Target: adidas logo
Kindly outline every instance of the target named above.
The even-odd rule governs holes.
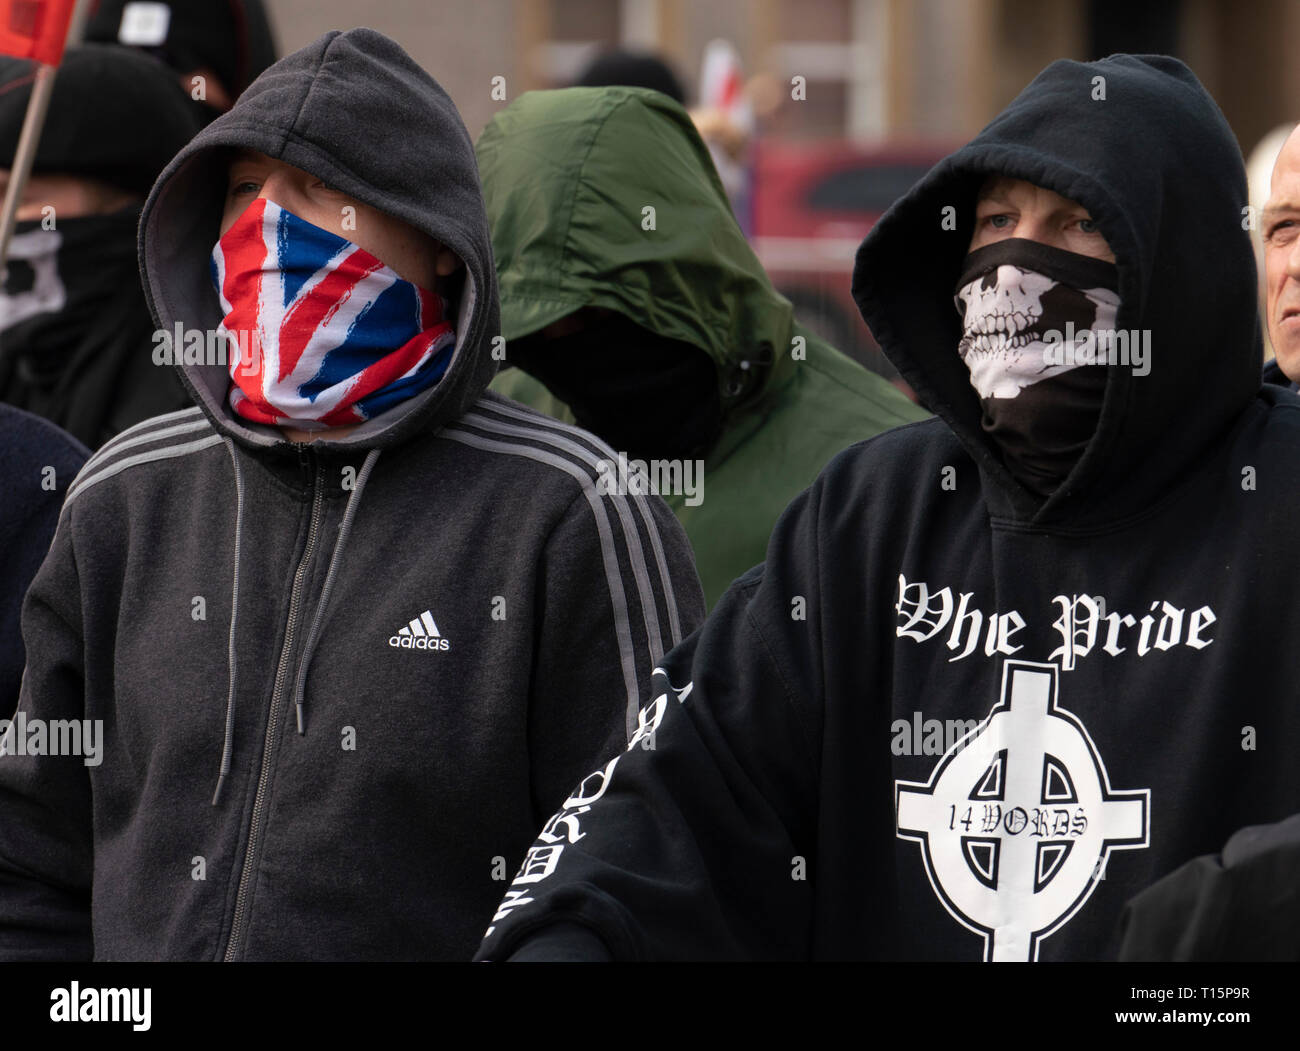
[[[450,641],[441,636],[429,610],[425,610],[419,617],[412,620],[388,640],[390,647],[399,648],[446,651],[450,649]]]

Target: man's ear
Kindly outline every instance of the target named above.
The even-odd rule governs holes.
[[[463,263],[454,251],[444,246],[440,246],[437,251],[435,266],[436,274],[440,277],[446,277],[463,267]]]
[[[445,275],[440,270],[435,276],[435,282],[433,291],[448,302],[451,316],[449,320],[455,321],[463,289],[467,271],[457,258],[456,265],[450,273]]]
[[[182,88],[194,101],[204,102],[220,112],[226,112],[233,107],[235,100],[220,79],[210,68],[202,67],[179,75],[179,81]]]

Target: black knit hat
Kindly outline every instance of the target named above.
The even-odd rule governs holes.
[[[58,70],[33,169],[36,173],[77,175],[96,178],[145,197],[158,174],[202,126],[187,95],[179,85],[173,72],[161,63],[132,49],[106,45],[84,45],[68,50]],[[32,61],[0,56],[0,167],[11,167],[30,98],[36,67]]]

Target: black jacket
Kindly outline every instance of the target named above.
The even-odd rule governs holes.
[[[1234,834],[1219,853],[1195,858],[1139,893],[1126,907],[1123,914],[1120,959],[1136,961],[1247,960],[1300,961],[1300,814],[1277,823],[1245,828]]]
[[[1272,822],[1300,809],[1300,717],[1294,665],[1276,643],[1300,633],[1294,525],[1300,517],[1300,398],[1261,383],[1252,247],[1239,222],[1247,197],[1242,158],[1223,116],[1188,69],[1173,58],[1119,56],[1094,63],[1054,62],[971,143],[941,163],[883,217],[857,253],[854,295],[883,348],[937,419],[894,430],[846,451],[788,508],[775,529],[765,564],[737,582],[700,631],[665,658],[639,742],[575,791],[507,895],[479,955],[504,960],[550,925],[570,924],[620,958],[759,957],[1070,961],[1115,957],[1120,909],[1135,892],[1249,824]],[[1112,366],[1097,432],[1063,486],[1044,501],[1017,484],[980,428],[980,406],[961,358],[953,288],[971,236],[975,189],[992,172],[1029,180],[1082,203],[1099,225],[1119,261],[1120,328],[1150,331],[1149,370]]]
[[[0,629],[0,718],[9,718],[15,710],[24,662],[24,653],[20,629],[20,613],[23,598],[47,551],[67,488],[89,454],[81,444],[48,422],[0,403],[0,479],[7,497],[0,504]]]
[[[1264,363],[1262,377],[1263,383],[1282,387],[1294,391],[1300,390],[1300,385],[1290,379],[1282,370],[1275,358]]]

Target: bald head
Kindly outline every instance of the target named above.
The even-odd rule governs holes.
[[[1300,235],[1300,162],[1300,125],[1287,138],[1276,160],[1271,179],[1269,198],[1263,209],[1261,227],[1264,249],[1264,263],[1266,290],[1266,323],[1279,366],[1292,381],[1300,379]]]

